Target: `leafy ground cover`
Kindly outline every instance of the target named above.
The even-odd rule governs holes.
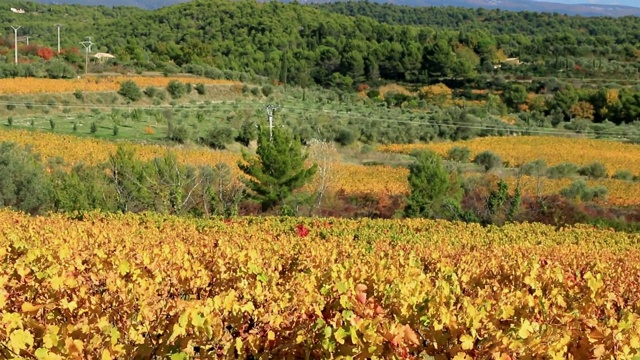
[[[351,220],[266,217],[200,220],[152,215],[107,215],[91,213],[75,220],[65,216],[30,217],[4,209],[0,213],[0,325],[0,353],[9,357],[19,354],[40,359],[81,358],[145,358],[168,355],[175,359],[218,356],[239,357],[272,355],[280,358],[344,356],[414,358],[427,355],[442,359],[550,357],[555,358],[633,358],[640,347],[639,297],[636,289],[640,280],[638,236],[582,226],[559,229],[536,223],[483,228],[479,225],[425,220]]]

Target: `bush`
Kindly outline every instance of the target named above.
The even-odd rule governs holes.
[[[77,89],[78,90],[75,90],[73,94],[76,99],[81,101],[84,100],[84,94],[81,90]]]
[[[225,149],[228,144],[231,144],[234,140],[235,135],[234,133],[234,129],[228,126],[220,125],[215,127],[208,132],[205,137],[201,138],[201,142],[206,145],[215,149]]]
[[[7,122],[7,123],[9,127],[13,126],[13,117],[8,117]]]
[[[113,128],[113,136],[118,136],[119,132],[119,128],[118,125],[114,125]]]
[[[142,98],[143,94],[138,86],[134,81],[130,80],[125,80],[121,85],[118,94],[122,96],[129,101],[133,102],[137,101]]]
[[[354,134],[350,129],[343,128],[338,131],[338,132],[334,140],[343,146],[347,146],[352,144],[355,142],[356,138]]]
[[[167,85],[166,89],[169,94],[172,98],[172,99],[176,99],[180,98],[185,94],[186,90],[185,86],[180,82],[176,80],[171,80]]]
[[[206,88],[204,84],[202,83],[197,83],[194,88],[197,93],[197,94],[201,95],[205,95],[206,93]]]
[[[607,170],[605,165],[599,162],[595,162],[588,165],[582,167],[577,171],[580,175],[595,179],[606,178],[607,176]]]
[[[470,161],[469,160],[471,155],[471,151],[466,147],[459,147],[457,146],[450,149],[447,154],[447,159],[451,161],[462,162],[466,163]]]
[[[475,156],[472,163],[482,166],[485,171],[487,171],[498,168],[502,167],[502,162],[500,157],[496,154],[490,151],[484,151]]]
[[[547,169],[547,165],[545,159],[539,159],[525,164],[520,167],[520,173],[524,175],[531,176],[541,176],[545,175]]]
[[[614,179],[615,179],[627,181],[633,181],[634,179],[634,175],[628,170],[619,170],[611,177]]]
[[[151,98],[155,97],[158,93],[158,89],[156,87],[152,86],[148,86],[144,91],[144,93],[147,97]]]
[[[267,86],[263,86],[261,90],[263,95],[266,97],[269,97],[273,92],[273,87],[269,86],[271,85],[265,85]]]
[[[252,95],[256,96],[260,95],[260,88],[256,87],[252,87],[254,88],[251,88],[250,93],[251,91]]]
[[[380,91],[377,89],[372,89],[367,92],[367,94],[368,98],[372,99],[376,99],[380,97]]]
[[[562,196],[573,200],[578,199],[583,201],[606,200],[606,196],[608,195],[608,189],[603,186],[599,186],[591,188],[583,179],[580,179],[571,184],[569,187],[561,190],[560,193]]]
[[[547,176],[550,178],[555,179],[571,177],[575,176],[578,172],[578,168],[575,164],[571,163],[562,163],[548,169],[547,172]]]
[[[174,141],[182,144],[186,142],[190,137],[190,132],[188,128],[183,124],[181,124],[176,126],[169,120],[167,138],[172,141]]]
[[[97,132],[98,128],[96,123],[94,122],[92,122],[90,126],[90,132],[91,134],[95,134]]]
[[[11,207],[32,214],[40,214],[45,212],[51,207],[52,203],[51,199],[52,191],[51,184],[46,174],[45,169],[40,159],[39,155],[33,153],[30,147],[22,147],[14,143],[2,142],[0,146],[0,206]]]
[[[50,127],[52,131],[55,130],[56,123],[54,123],[56,122],[52,119],[49,120]]]

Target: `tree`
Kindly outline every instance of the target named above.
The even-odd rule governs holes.
[[[444,167],[440,157],[432,151],[421,152],[416,155],[416,162],[410,165],[410,173],[408,179],[411,191],[405,209],[405,215],[408,217],[424,217],[428,218],[449,217],[455,214],[460,206],[461,185],[456,181],[452,181],[449,174]]]
[[[504,102],[510,107],[517,110],[520,105],[526,103],[528,94],[526,89],[523,85],[517,84],[513,84],[507,88],[504,92]]]
[[[243,182],[252,193],[251,197],[260,203],[264,212],[271,209],[287,200],[294,191],[300,188],[316,173],[317,164],[305,169],[305,161],[308,155],[303,153],[300,139],[294,138],[286,129],[275,127],[271,138],[269,130],[260,128],[258,134],[258,140],[257,157],[252,157],[243,151],[243,158],[246,163],[239,162],[238,166],[243,172],[252,178],[243,178]]]

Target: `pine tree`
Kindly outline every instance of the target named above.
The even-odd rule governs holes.
[[[417,155],[417,161],[410,166],[410,172],[408,180],[411,190],[405,209],[405,213],[407,217],[424,217],[428,218],[451,217],[456,215],[455,213],[459,206],[461,186],[456,180],[452,181],[449,174],[444,167],[440,158],[436,153],[430,152],[422,152]]]
[[[258,132],[258,138],[257,157],[250,157],[247,153],[243,153],[243,158],[246,163],[239,162],[238,166],[243,172],[251,177],[243,179],[244,183],[252,193],[251,197],[261,203],[263,212],[271,209],[287,200],[292,193],[303,186],[315,173],[317,169],[317,164],[305,169],[304,163],[307,158],[308,154],[303,153],[302,146],[299,140],[291,135],[287,130],[280,128],[274,128],[271,140],[269,129],[260,128]]]

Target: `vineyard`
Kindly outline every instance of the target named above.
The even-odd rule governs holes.
[[[444,156],[453,147],[467,147],[471,152],[472,156],[485,150],[489,150],[499,155],[503,161],[513,166],[520,165],[540,159],[545,160],[549,166],[567,162],[583,165],[597,161],[601,162],[606,165],[611,176],[618,170],[635,170],[640,169],[640,145],[597,139],[575,138],[544,136],[521,136],[516,137],[483,137],[466,141],[425,144],[399,144],[380,146],[379,151],[402,153],[410,153],[415,150],[430,149]]]
[[[65,162],[70,165],[81,163],[92,165],[107,161],[110,154],[116,151],[118,144],[110,141],[79,137],[70,135],[60,135],[47,132],[36,132],[16,130],[0,132],[0,141],[8,141],[31,146],[35,152],[40,154],[44,161],[51,159],[62,157]],[[341,189],[349,193],[394,194],[408,192],[408,185],[406,179],[408,172],[404,169],[397,169],[386,166],[366,166],[337,162],[332,164],[335,173],[332,177],[333,181],[330,187],[335,190]],[[183,163],[193,165],[214,165],[222,162],[230,165],[234,173],[239,176],[240,172],[236,165],[241,158],[238,154],[228,151],[211,150],[201,147],[167,147],[159,145],[148,145],[132,144],[127,145],[135,149],[137,157],[143,160],[148,160],[165,155],[168,149],[172,150]]]
[[[640,354],[640,296],[637,291],[640,279],[639,236],[580,226],[558,230],[537,223],[484,228],[479,225],[425,220],[321,220],[294,218],[240,218],[208,221],[150,215],[107,215],[92,213],[79,221],[60,215],[33,218],[3,209],[0,213],[0,355],[10,358],[17,355],[41,359],[80,358],[86,359],[147,358],[170,356],[174,359],[270,355],[276,358],[327,358],[331,356],[416,358],[423,355],[459,359],[572,358],[629,359]]]
[[[122,82],[128,80],[132,80],[139,86],[143,88],[149,86],[162,87],[166,87],[168,83],[174,80],[182,82],[202,83],[206,85],[238,85],[239,82],[227,80],[216,80],[204,78],[184,77],[159,77],[137,76],[121,76],[111,77],[93,77],[73,79],[69,80],[65,79],[31,78],[14,78],[0,79],[0,94],[20,95],[27,94],[54,93],[68,93],[76,91],[93,92],[103,92],[118,91]]]

